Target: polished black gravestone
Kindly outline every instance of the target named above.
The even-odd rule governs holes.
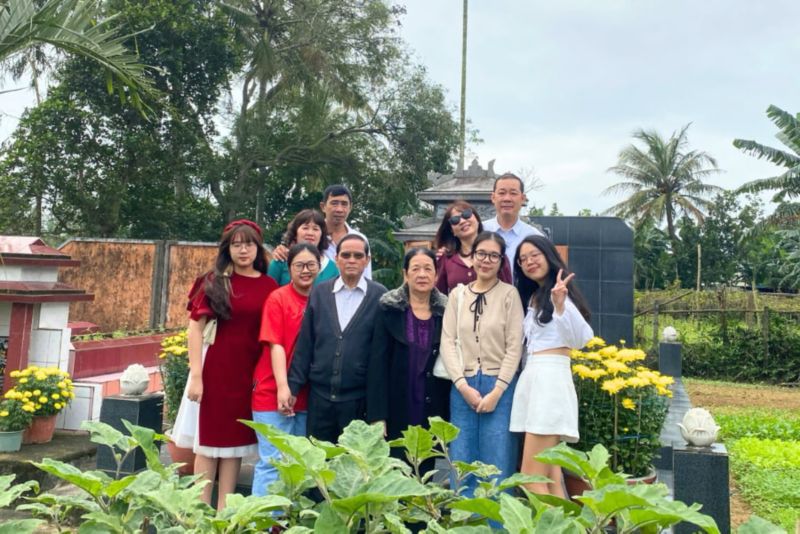
[[[542,227],[554,243],[568,247],[568,266],[575,274],[576,283],[588,301],[592,316],[591,324],[595,334],[602,337],[610,343],[615,343],[624,338],[629,344],[633,344],[633,231],[621,219],[613,217],[531,217],[532,222]]]
[[[729,460],[726,448],[723,444],[716,443],[709,447],[694,447],[686,445],[673,445],[674,498],[685,503],[702,503],[701,512],[713,517],[722,533],[731,532],[730,523]],[[689,534],[697,531],[696,527],[687,523],[681,523],[674,527],[675,534]]]
[[[129,434],[123,423],[124,419],[133,424],[151,429],[160,434],[162,429],[163,393],[151,393],[139,396],[118,395],[104,398],[101,408],[100,421],[107,424],[125,434]],[[132,474],[146,467],[146,460],[143,452],[138,448],[129,455],[122,464],[120,471],[121,476]],[[108,446],[100,445],[97,452],[97,468],[107,472],[113,476],[117,469],[117,465],[112,451]]]
[[[682,378],[682,366],[681,343],[671,342],[661,342],[659,345],[659,370],[662,374],[674,377],[676,379]]]

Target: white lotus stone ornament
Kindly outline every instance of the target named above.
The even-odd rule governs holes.
[[[149,376],[144,366],[140,364],[132,364],[125,369],[120,378],[120,391],[123,395],[136,396],[141,395],[147,388],[149,384]]]
[[[677,341],[678,337],[678,333],[676,329],[672,326],[668,326],[663,329],[662,334],[662,341],[670,343]]]
[[[700,408],[692,408],[686,412],[683,418],[682,423],[678,423],[682,435],[689,445],[699,447],[708,447],[716,441],[720,427],[715,422],[712,416],[706,409]]]

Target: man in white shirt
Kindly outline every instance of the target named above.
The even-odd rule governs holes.
[[[368,241],[365,235],[349,226],[346,221],[352,209],[352,195],[348,187],[341,184],[327,186],[323,193],[323,200],[320,204],[320,208],[325,216],[327,229],[331,240],[331,245],[325,249],[324,254],[332,260],[336,260],[338,244],[345,235],[350,234],[359,235]],[[370,259],[363,273],[366,278],[371,279],[372,268]]]
[[[522,240],[529,235],[544,235],[541,231],[522,221],[519,217],[520,210],[527,201],[524,191],[524,183],[521,178],[512,173],[506,173],[495,179],[491,200],[496,210],[496,217],[483,222],[483,230],[496,232],[503,237],[506,243],[506,254],[513,274],[516,255],[516,250]]]
[[[336,261],[338,244],[345,235],[352,234],[358,235],[368,242],[367,236],[347,224],[347,219],[352,209],[352,194],[347,186],[340,184],[334,184],[327,187],[323,193],[323,199],[319,206],[325,217],[325,221],[331,244],[324,251],[324,255],[332,261]],[[288,247],[284,244],[280,244],[272,251],[272,257],[285,262],[288,257]],[[372,267],[370,258],[363,274],[367,279],[372,279]]]

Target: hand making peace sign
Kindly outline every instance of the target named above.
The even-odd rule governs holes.
[[[565,277],[563,277],[563,270],[559,269],[556,279],[556,282],[551,291],[551,299],[555,308],[555,310],[558,315],[562,315],[564,311],[564,306],[568,292],[568,283],[576,276],[572,273]]]

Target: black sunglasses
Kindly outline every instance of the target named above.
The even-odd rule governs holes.
[[[455,215],[451,216],[448,220],[450,224],[454,226],[458,224],[462,220],[466,220],[470,219],[473,215],[472,209],[464,209],[460,215]]]

